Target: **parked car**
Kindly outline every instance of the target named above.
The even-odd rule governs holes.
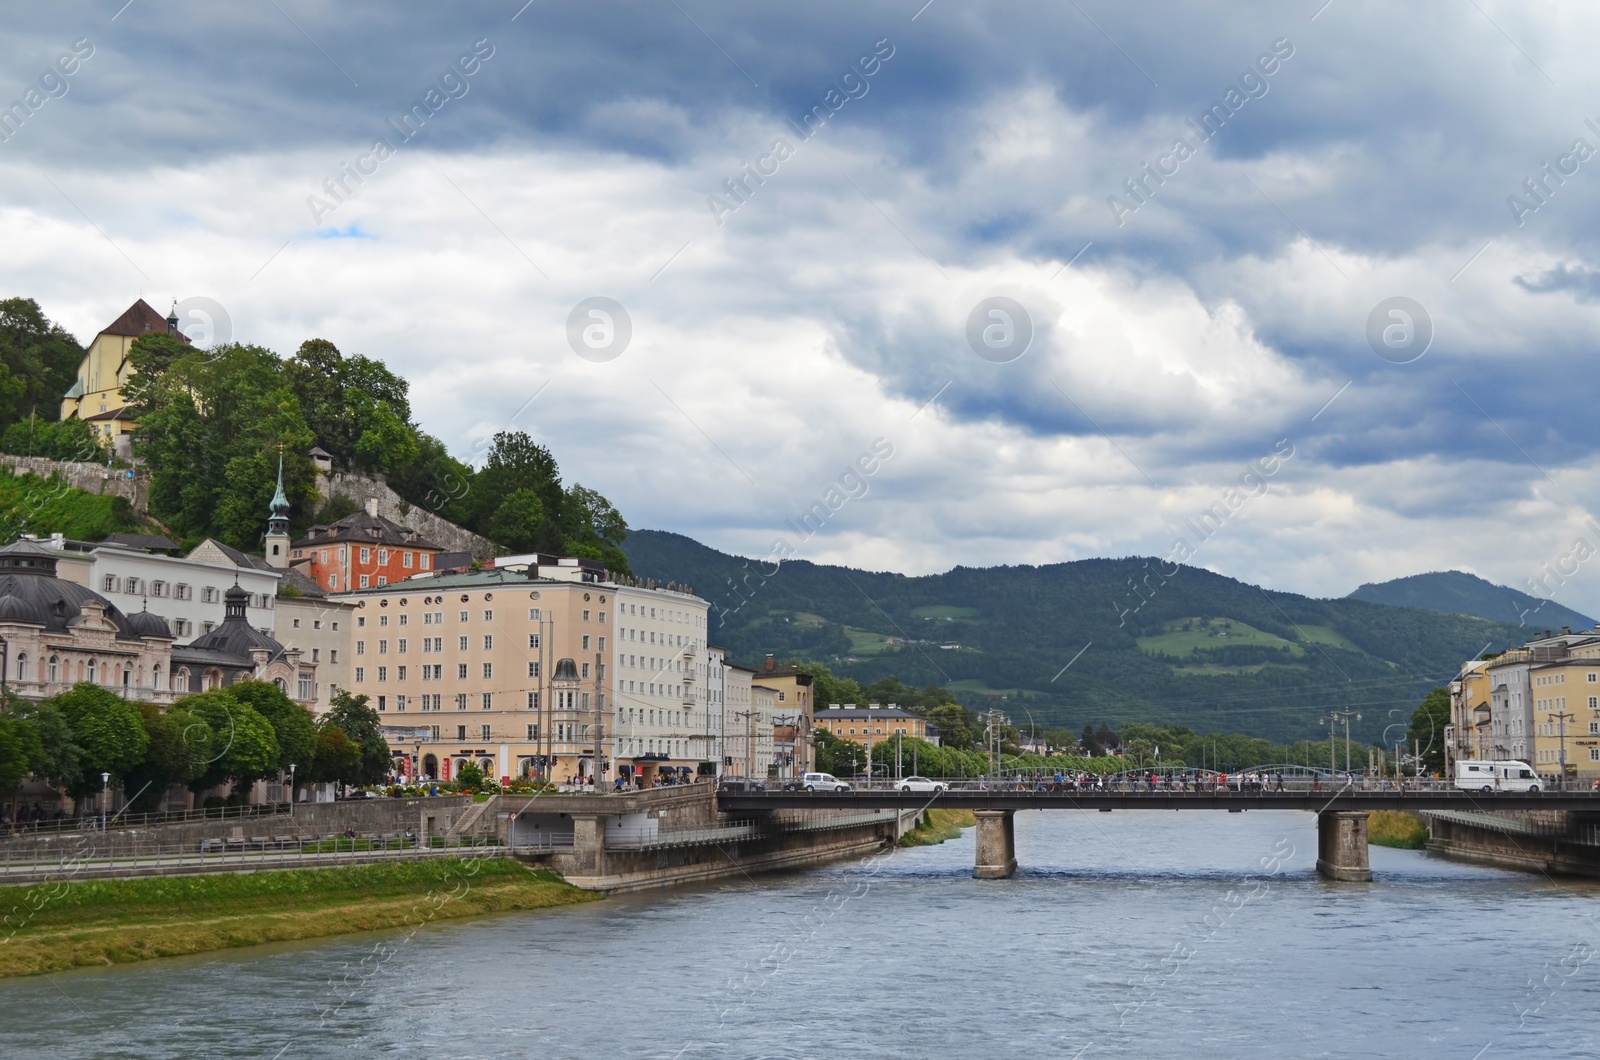
[[[760,781],[736,776],[726,776],[719,779],[717,791],[722,792],[729,792],[762,793],[767,790],[765,784]]]
[[[801,784],[807,792],[846,792],[853,791],[849,783],[839,780],[831,774],[823,773],[804,773],[801,779]]]
[[[947,790],[947,783],[918,776],[912,776],[903,779],[898,786],[898,790],[902,792],[931,793],[940,793]]]

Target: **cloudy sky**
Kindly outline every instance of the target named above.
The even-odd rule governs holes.
[[[139,295],[163,310],[179,299],[192,333],[222,306],[231,337],[288,353],[312,335],[387,362],[411,380],[419,422],[469,460],[496,429],[524,428],[552,446],[567,475],[610,496],[634,526],[676,530],[726,550],[764,556],[782,538],[803,558],[909,572],[1193,550],[1190,562],[1278,589],[1341,596],[1362,582],[1456,567],[1517,587],[1570,552],[1600,503],[1594,348],[1600,327],[1600,8],[1574,2],[1266,3],[980,3],[952,0],[756,5],[697,0],[632,3],[322,4],[291,0],[244,5],[111,0],[10,9],[0,39],[0,101],[14,101],[0,144],[0,291],[33,297],[85,342]],[[1555,599],[1600,613],[1600,565],[1568,560]],[[787,527],[843,477],[852,494],[808,541]],[[859,483],[846,471],[876,444],[893,452]],[[1226,514],[1204,540],[1191,522],[1207,508]],[[588,317],[591,298],[611,299],[627,316]]]

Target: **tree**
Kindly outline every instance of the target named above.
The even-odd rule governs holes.
[[[108,773],[119,778],[143,761],[149,741],[140,713],[134,706],[104,687],[83,681],[50,700],[66,721],[79,754],[79,772],[67,789],[77,799],[102,791],[102,773]]]
[[[50,701],[25,701],[13,699],[10,712],[13,717],[27,723],[38,737],[40,742],[39,757],[31,760],[31,772],[46,782],[61,788],[70,789],[74,787],[83,771],[79,749],[73,741],[71,728],[62,712]]]
[[[476,763],[469,761],[462,764],[456,773],[455,779],[461,791],[475,791],[483,786],[485,777],[481,769]]]
[[[190,783],[191,790],[199,792],[232,780],[236,794],[244,792],[256,781],[274,772],[281,755],[271,724],[253,708],[234,699],[228,691],[219,689],[185,696],[172,705],[176,709],[190,712],[206,724],[210,731],[209,752],[204,771]]]
[[[63,396],[73,383],[84,351],[67,330],[47,319],[35,300],[24,298],[0,299],[0,428],[36,412],[55,420]]]
[[[928,714],[928,720],[939,728],[940,744],[959,750],[973,749],[979,744],[981,730],[976,716],[968,709],[958,704],[947,704],[931,709]]]
[[[29,776],[44,759],[43,747],[36,728],[27,719],[11,714],[0,714],[0,795],[9,795]]]
[[[1092,724],[1086,724],[1079,741],[1085,752],[1092,754],[1100,753],[1101,748],[1095,737],[1095,733]]]
[[[508,496],[497,508],[483,532],[497,543],[516,552],[525,552],[537,550],[541,529],[547,522],[544,507],[536,492],[530,489],[518,489]]]
[[[382,734],[381,722],[377,714],[369,705],[367,696],[353,694],[340,688],[333,696],[329,710],[324,716],[324,723],[337,726],[359,747],[361,754],[360,768],[350,782],[361,784],[375,784],[384,781],[393,769],[393,756]]]
[[[164,711],[155,704],[137,704],[148,738],[148,745],[144,759],[122,776],[122,783],[132,805],[141,812],[158,808],[169,785],[176,784],[188,785],[204,774],[212,751],[213,735],[207,723],[188,711],[171,707]]]
[[[275,683],[262,680],[245,680],[229,686],[228,691],[235,700],[251,707],[271,724],[281,757],[273,768],[285,772],[292,763],[302,770],[310,767],[317,750],[317,733],[315,721],[307,709],[291,700]]]
[[[1448,689],[1439,687],[1431,690],[1412,714],[1406,735],[1408,752],[1419,748],[1421,755],[1421,771],[1425,773],[1444,773],[1445,727],[1450,724],[1450,702]]]
[[[316,736],[316,751],[309,768],[302,776],[311,782],[347,784],[356,782],[361,775],[362,759],[361,748],[340,728],[325,718],[318,728]]]

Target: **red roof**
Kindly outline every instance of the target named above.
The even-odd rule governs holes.
[[[137,337],[147,334],[166,334],[168,328],[167,319],[141,298],[137,301],[111,324],[102,330],[100,334]],[[179,331],[174,337],[185,343],[190,341]]]

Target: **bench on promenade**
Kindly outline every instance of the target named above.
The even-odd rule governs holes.
[[[224,849],[224,845],[222,840],[213,838],[202,838],[199,842],[199,849],[202,854]]]

